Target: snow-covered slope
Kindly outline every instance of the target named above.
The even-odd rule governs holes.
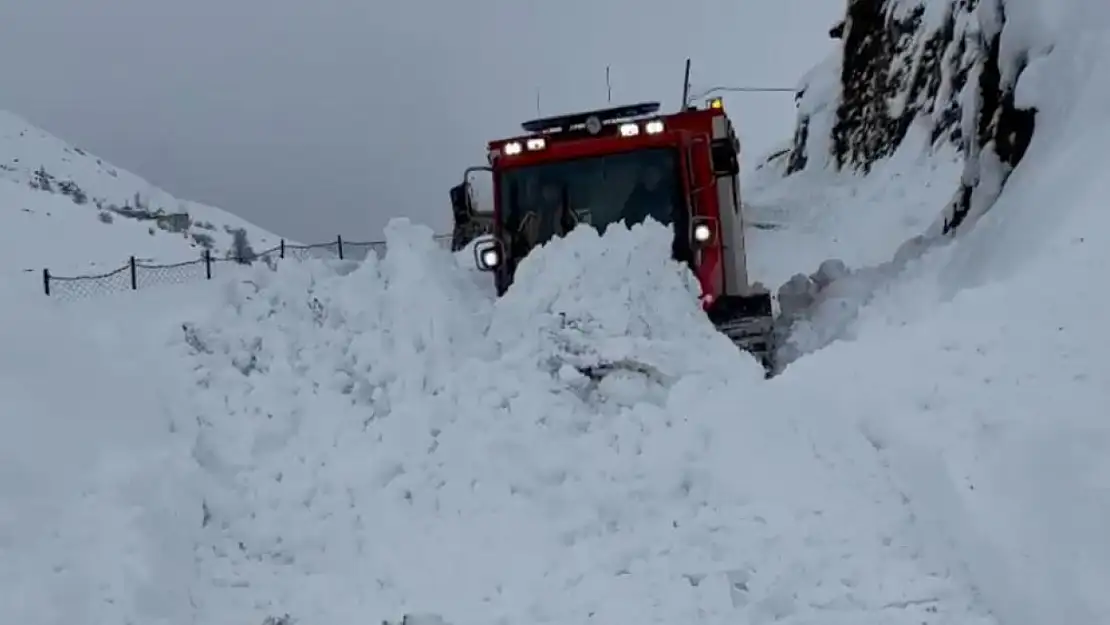
[[[1110,304],[1102,277],[1110,257],[1110,226],[1103,201],[1110,189],[1102,172],[1110,163],[1104,148],[1110,138],[1110,89],[1100,70],[1110,59],[1110,11],[1074,2],[1072,8],[1040,23],[1044,35],[1053,35],[1051,51],[1032,59],[1017,87],[1023,101],[1038,108],[1038,131],[994,207],[954,243],[931,252],[882,289],[851,328],[859,338],[802,359],[787,372],[797,383],[838,389],[835,398],[848,398],[872,431],[921,514],[933,526],[935,544],[953,556],[1005,623],[1110,623],[1110,544],[1105,529],[1110,526],[1110,375],[1105,356],[1110,340],[1104,312]]]
[[[1073,32],[1098,32],[1106,20],[1101,7],[1084,0],[1052,4],[1031,0],[866,0],[849,4],[845,19],[833,31],[844,44],[802,78],[799,96],[798,122],[792,147],[771,154],[746,184],[750,218],[757,227],[751,237],[756,250],[796,249],[792,263],[782,265],[772,253],[774,272],[757,258],[751,265],[766,284],[783,285],[780,299],[807,303],[823,297],[838,302],[836,328],[803,320],[791,330],[793,336],[782,357],[787,360],[824,345],[844,331],[857,306],[910,260],[968,230],[994,205],[1038,133],[1052,134],[1058,112],[1044,110],[1046,103],[1058,108],[1045,94],[1044,59]],[[842,259],[855,274],[825,295],[820,294],[831,281],[818,266],[828,258]],[[1025,170],[1047,166],[1040,161]],[[834,266],[837,277],[846,272]]]
[[[232,246],[235,230],[244,229],[250,245],[259,251],[277,244],[280,238],[223,210],[175,198],[135,175],[118,168],[81,149],[72,146],[6,111],[0,111],[0,264],[6,272],[38,272],[47,266],[60,275],[98,273],[121,266],[131,254],[150,263],[175,263],[197,258],[207,246],[216,257],[223,257]],[[9,275],[4,283],[26,278]]]
[[[826,178],[840,181],[832,196],[851,199],[819,204],[817,222],[834,223],[840,242],[821,230],[822,251],[831,256],[858,259],[851,272],[818,295],[815,313],[796,327],[793,337],[800,353],[829,346],[794,363],[776,383],[811,389],[809,401],[852,413],[890,465],[928,535],[928,543],[974,586],[1003,623],[1110,623],[1110,605],[1103,591],[1110,583],[1110,545],[1104,529],[1110,525],[1110,371],[1103,356],[1110,343],[1104,312],[1109,304],[1101,275],[1109,258],[1105,204],[1110,90],[1099,69],[1110,62],[1110,11],[1100,4],[1078,1],[982,3],[974,16],[984,20],[1004,5],[1006,22],[992,22],[1013,104],[1035,112],[1035,130],[1013,170],[994,154],[998,144],[988,140],[975,154],[964,154],[961,178],[945,177],[941,182],[959,200],[961,185],[981,180],[985,199],[950,239],[929,239],[951,216],[954,205],[925,194],[866,202],[867,194],[890,185],[891,169],[921,185],[938,161],[918,142],[903,141],[897,152],[917,154],[928,167],[912,167],[904,157],[876,160],[871,175],[804,171],[770,184],[762,193],[793,198],[796,191],[824,199],[823,188],[805,183]],[[890,250],[906,232],[879,226],[910,206],[919,206],[918,219],[933,222],[892,256],[864,258],[855,241],[886,238]],[[778,248],[803,249],[813,239],[788,228],[763,235]],[[963,119],[975,126],[974,92]]]
[[[927,233],[931,238],[950,233],[990,209],[1014,167],[1021,161],[1037,128],[1037,109],[1016,92],[1020,76],[1031,63],[1051,49],[1060,15],[1071,11],[1081,16],[1099,10],[1089,1],[1051,5],[1037,0],[864,0],[848,4],[845,18],[833,31],[844,44],[803,78],[799,94],[798,122],[792,147],[771,156],[772,170],[789,175],[797,172],[839,170],[866,172],[909,144],[917,151],[939,151],[938,157],[948,160],[954,147],[962,166],[959,182]]]

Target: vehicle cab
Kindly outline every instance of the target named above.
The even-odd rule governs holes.
[[[468,181],[454,188],[451,194],[458,236],[461,225],[468,227],[470,239],[479,230],[487,235],[473,247],[478,268],[494,274],[499,295],[510,287],[517,264],[533,249],[583,223],[602,230],[622,222],[629,227],[650,217],[674,229],[673,257],[689,265],[701,284],[703,306],[709,309],[724,297],[750,298],[755,293],[748,281],[742,209],[739,185],[739,141],[720,99],[712,99],[702,107],[690,106],[675,113],[661,114],[656,101],[532,120],[521,124],[525,134],[489,142],[487,167],[476,168],[492,173],[492,205],[484,211],[475,206]],[[770,314],[770,294],[765,303]]]

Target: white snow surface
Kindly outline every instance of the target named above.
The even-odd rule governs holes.
[[[1110,10],[1075,0],[1040,32],[1018,90],[1040,109],[1033,143],[996,204],[964,235],[947,245],[917,247],[912,237],[932,223],[960,174],[950,159],[907,146],[868,178],[832,174],[755,180],[746,185],[756,218],[778,226],[752,232],[753,273],[770,286],[838,257],[848,272],[824,292],[799,358],[781,375],[766,382],[753,359],[734,350],[701,318],[690,275],[669,260],[668,235],[655,223],[599,235],[584,229],[544,247],[525,262],[511,291],[498,300],[466,255],[440,250],[428,229],[399,219],[387,228],[388,252],[359,263],[317,260],[260,265],[211,281],[62,306],[41,299],[0,307],[0,615],[22,624],[254,623],[283,615],[318,625],[395,621],[407,613],[437,614],[453,625],[541,623],[731,623],[1088,625],[1110,623],[1110,377],[1104,269],[1110,257],[1105,146],[1110,142],[1110,87],[1101,76],[1110,59]],[[1027,11],[1048,9],[1028,0],[1007,10],[1024,37],[1037,30]],[[573,364],[614,368],[600,383],[580,375]]]
[[[702,318],[688,273],[670,260],[670,236],[656,224],[601,236],[584,229],[543,249],[522,266],[519,285],[498,302],[473,289],[470,273],[432,243],[430,231],[396,222],[387,230],[389,253],[342,276],[323,264],[286,264],[232,285],[225,305],[178,334],[178,359],[191,369],[196,390],[184,414],[202,416],[198,427],[182,421],[176,430],[194,429],[210,519],[201,533],[196,593],[199,620],[248,622],[283,613],[339,624],[418,611],[442,614],[452,623],[613,621],[642,622],[829,619],[857,623],[919,622],[933,611],[968,622],[985,621],[967,588],[921,557],[910,514],[865,436],[798,404],[757,411],[776,395],[751,357],[739,353]],[[583,359],[628,365],[596,385],[566,365]],[[627,268],[598,272],[603,257]],[[595,350],[583,356],[580,333]]]
[[[0,110],[0,264],[2,285],[38,286],[42,268],[49,268],[57,275],[101,274],[124,265],[131,255],[148,264],[170,264],[197,259],[204,250],[194,236],[211,237],[213,255],[220,259],[231,247],[233,236],[229,230],[243,228],[256,252],[278,245],[280,237],[220,209],[176,198],[134,174],[123,170],[86,151],[73,146],[9,112]],[[157,221],[133,219],[96,206],[136,207],[135,196],[151,211],[163,210],[166,214],[187,213],[192,222],[185,231],[174,231],[158,226]],[[34,188],[40,168],[50,176],[48,189]],[[79,204],[70,185],[84,196]],[[111,223],[102,222],[101,213],[110,214]]]

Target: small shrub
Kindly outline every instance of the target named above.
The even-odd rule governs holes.
[[[212,236],[206,233],[196,232],[192,232],[191,235],[192,239],[198,244],[205,249],[211,250],[214,245],[214,240]]]
[[[30,187],[40,190],[50,192],[54,192],[53,183],[53,176],[45,171],[44,167],[40,166],[41,167],[34,172],[34,176],[30,183]]]
[[[238,228],[231,231],[233,235],[232,247],[227,254],[231,258],[242,264],[250,264],[257,256],[249,243],[245,228]]]

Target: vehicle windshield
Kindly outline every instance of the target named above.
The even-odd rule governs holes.
[[[578,222],[590,224],[603,232],[609,225],[623,221],[629,226],[642,222],[649,216],[668,226],[682,217],[679,211],[685,210],[676,154],[674,148],[651,148],[620,153],[510,169],[501,173],[500,188],[503,227],[518,249],[514,256],[567,232]]]

